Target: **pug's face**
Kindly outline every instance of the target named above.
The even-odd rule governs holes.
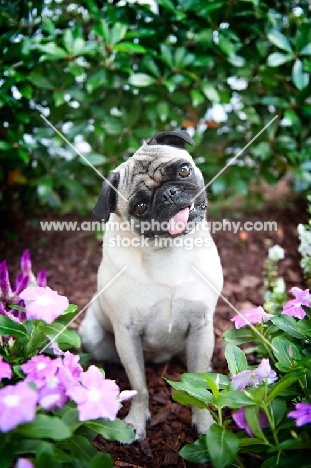
[[[119,166],[110,174],[108,182],[104,182],[102,191],[93,212],[97,220],[108,221],[111,212],[117,213],[122,222],[127,222],[134,227],[136,234],[149,237],[162,236],[175,236],[184,235],[190,232],[196,224],[204,219],[207,202],[205,193],[203,176],[184,147],[185,143],[195,144],[185,131],[177,132],[162,132],[157,134],[143,145],[133,156]]]

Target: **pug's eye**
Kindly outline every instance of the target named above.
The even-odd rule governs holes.
[[[140,203],[136,205],[135,209],[135,213],[137,216],[141,216],[146,213],[147,209],[148,209],[148,205],[145,203]]]
[[[184,178],[189,177],[192,172],[192,168],[188,164],[184,164],[180,166],[178,174],[182,177]]]

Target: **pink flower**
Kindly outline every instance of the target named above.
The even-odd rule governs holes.
[[[119,397],[118,396],[119,401],[126,401],[134,397],[137,393],[137,391],[135,390],[127,390],[120,392]]]
[[[271,314],[266,313],[264,309],[260,306],[258,307],[253,309],[245,310],[241,312],[237,315],[232,318],[231,321],[234,322],[236,329],[240,329],[240,328],[250,324],[255,324],[268,321],[270,317],[274,316]]]
[[[41,355],[37,355],[32,358],[26,363],[21,365],[21,369],[27,376],[26,381],[30,381],[35,383],[38,389],[39,388],[43,387],[47,378],[54,377],[57,371],[61,364],[61,360],[59,358],[55,359],[51,359],[50,357]]]
[[[80,379],[82,385],[75,385],[67,390],[67,394],[71,399],[77,403],[79,414],[79,420],[84,421],[92,419],[104,418],[106,419],[115,420],[119,407],[118,394],[119,396],[119,388],[115,382],[104,378],[98,367],[91,365],[87,371],[81,374]]]
[[[66,390],[60,377],[59,372],[58,375],[51,376],[46,379],[43,386],[38,390],[39,403],[42,408],[49,410],[51,410],[57,407],[61,407],[65,404],[68,399],[66,394]]]
[[[10,365],[4,361],[3,360],[3,359],[0,355],[0,381],[4,378],[9,378],[9,380],[12,376],[12,371]]]
[[[271,367],[268,359],[263,359],[259,365],[256,369],[252,370],[245,370],[237,374],[232,376],[232,385],[235,390],[242,390],[246,388],[244,387],[251,386],[257,386],[266,379],[269,385],[270,384],[277,380],[277,375],[275,371]]]
[[[297,287],[293,287],[290,291],[295,298],[289,301],[283,306],[283,310],[282,314],[289,315],[301,319],[305,318],[306,312],[302,309],[302,305],[310,307],[311,296],[308,289],[302,290]]]
[[[33,463],[29,460],[24,458],[19,458],[15,467],[16,468],[34,468],[34,467]]]
[[[6,433],[13,429],[21,423],[25,423],[34,420],[36,412],[37,396],[37,392],[30,387],[26,382],[20,382],[15,385],[6,386],[0,389],[0,431]]]
[[[254,437],[253,433],[252,433],[250,428],[247,423],[245,413],[245,407],[241,407],[239,410],[232,415],[233,419],[239,428],[244,429],[245,429],[248,434],[250,437]],[[261,428],[264,428],[268,426],[268,420],[266,416],[262,410],[260,408],[259,413],[259,424]]]
[[[254,370],[254,375],[258,384],[266,379],[269,385],[270,384],[277,380],[277,375],[276,373],[271,367],[268,359],[263,358],[257,369]]]
[[[296,410],[292,411],[288,413],[288,417],[295,418],[296,420],[296,424],[297,426],[301,426],[306,424],[311,423],[311,404],[307,403],[297,403],[296,406]]]
[[[72,353],[68,351],[67,350],[64,354],[63,361],[63,366],[69,369],[69,370],[71,374],[74,378],[79,379],[80,376],[83,371],[83,367],[79,364],[80,356]]]
[[[26,315],[28,319],[44,320],[46,323],[50,324],[68,308],[69,304],[67,297],[58,295],[59,294],[48,287],[41,287],[29,287],[20,293],[21,298],[27,301],[31,301],[30,303],[26,303]]]

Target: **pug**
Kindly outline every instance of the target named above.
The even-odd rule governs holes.
[[[188,133],[182,131],[160,132],[148,140],[127,160],[110,173],[109,179],[105,181],[93,212],[96,218],[105,223],[102,257],[98,272],[98,290],[79,328],[82,343],[84,348],[100,361],[121,362],[127,373],[132,389],[137,391],[125,422],[134,429],[136,441],[146,437],[146,422],[150,417],[148,406],[149,399],[143,362],[150,361],[158,363],[176,356],[184,359],[188,372],[208,372],[214,347],[213,314],[223,283],[222,267],[216,247],[206,226],[206,211],[207,201],[202,174],[185,148],[186,144],[195,144]],[[208,410],[192,407],[192,421],[199,433],[205,433],[213,421]]]

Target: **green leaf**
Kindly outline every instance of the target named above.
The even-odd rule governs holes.
[[[76,331],[67,329],[60,323],[54,322],[51,324],[44,327],[44,332],[51,340],[58,335],[55,341],[58,343],[64,343],[77,348],[81,346],[81,340],[79,336]]]
[[[54,90],[54,86],[47,78],[40,74],[33,72],[32,72],[27,78],[31,83],[39,88],[45,89]]]
[[[133,73],[129,78],[129,83],[134,86],[139,87],[144,87],[149,86],[156,83],[156,79],[151,76],[144,73]]]
[[[245,392],[238,390],[232,390],[230,391],[226,391],[222,392],[216,402],[217,405],[228,407],[234,409],[238,409],[244,406],[252,406],[257,404],[249,398],[245,393]]]
[[[75,435],[66,441],[66,448],[70,453],[73,457],[81,462],[84,462],[82,466],[87,468],[91,459],[97,455],[97,450],[86,438],[81,435]]]
[[[37,48],[41,51],[47,54],[55,59],[59,59],[68,57],[69,54],[63,49],[56,45],[56,44],[52,42],[44,45],[37,45]]]
[[[255,407],[246,407],[245,410],[245,418],[248,425],[251,431],[256,438],[263,440],[265,440],[265,437],[260,426],[259,415],[260,408],[257,406]]]
[[[205,376],[209,376],[214,382],[218,381],[218,385],[219,389],[223,389],[227,388],[231,381],[231,380],[228,376],[217,373],[207,372],[209,373],[185,373],[181,375],[182,382],[187,382],[196,387],[210,388],[210,387]]]
[[[295,344],[291,341],[282,336],[278,336],[272,339],[272,346],[273,352],[277,360],[282,364],[289,367],[292,367],[292,360],[300,360],[301,356],[299,351]]]
[[[239,446],[239,438],[234,434],[230,431],[217,425],[218,424],[213,424],[209,429],[206,435],[205,441],[207,446],[211,461],[214,468],[224,468],[231,464],[234,460],[237,454]]]
[[[79,414],[77,409],[75,408],[68,408],[62,416],[62,421],[69,427],[72,432],[75,432],[77,428],[81,426],[84,423],[79,420]]]
[[[191,92],[190,92],[192,104],[195,107],[199,106],[200,104],[204,103],[205,99],[204,96],[199,90],[195,89],[191,89]]]
[[[70,428],[60,419],[57,417],[40,414],[37,415],[35,420],[29,423],[20,425],[16,428],[14,432],[23,436],[30,438],[34,438],[38,439],[45,438],[55,440],[63,440],[69,438],[71,434]]]
[[[78,308],[78,306],[74,304],[69,304],[68,308],[64,311],[62,315],[64,315],[71,314],[76,312]]]
[[[225,331],[222,336],[223,340],[229,343],[233,344],[238,345],[249,342],[254,341],[254,334],[252,330],[247,328],[236,329],[232,328]]]
[[[127,25],[118,22],[114,24],[114,25],[110,32],[110,44],[113,45],[121,41],[124,37],[127,31]]]
[[[236,48],[234,44],[226,37],[222,35],[219,35],[218,43],[219,47],[226,55],[230,56],[234,56],[236,52]]]
[[[16,337],[28,337],[25,327],[21,324],[10,319],[2,315],[0,315],[0,335],[8,335]]]
[[[197,407],[201,409],[206,409],[207,405],[203,401],[196,398],[186,393],[181,393],[177,391],[174,391],[172,395],[172,399],[177,402],[183,405],[192,405]]]
[[[311,43],[310,43],[306,45],[299,51],[299,55],[311,55]]]
[[[126,442],[131,442],[135,438],[135,434],[133,430],[121,420],[117,418],[116,420],[112,421],[101,419],[96,420],[92,421],[88,421],[84,423],[86,426],[101,435],[108,440],[112,440],[121,442],[125,443]]]
[[[220,100],[219,94],[218,93],[215,87],[209,83],[205,82],[202,82],[201,86],[202,88],[202,90],[205,96],[212,102],[218,103]]]
[[[205,435],[201,435],[200,438],[193,443],[191,444],[187,444],[179,451],[179,455],[185,459],[193,463],[202,463],[200,464],[207,463],[209,460],[209,454],[206,446],[205,439]]]
[[[88,468],[113,468],[113,461],[111,457],[108,453],[97,453],[99,454],[95,455],[89,463],[88,466]]]
[[[268,66],[272,67],[276,67],[285,63],[289,61],[293,60],[294,56],[293,54],[287,54],[287,55],[282,53],[276,52],[277,53],[273,53],[268,56],[267,61]]]
[[[274,29],[269,32],[267,36],[268,36],[269,41],[281,49],[286,51],[288,52],[292,52],[292,47],[289,41],[285,35],[284,35],[279,31],[275,29]]]
[[[205,388],[195,386],[186,381],[187,382],[176,382],[166,379],[165,379],[171,386],[177,390],[186,392],[190,395],[204,402],[209,403],[213,403],[214,399],[213,395]]]
[[[168,103],[165,101],[161,101],[157,103],[156,107],[158,116],[161,121],[161,122],[165,122],[167,119],[169,115],[169,111],[170,111]]]
[[[88,154],[84,154],[85,159],[90,162],[94,167],[103,165],[107,162],[107,158],[104,156],[100,154],[94,153],[86,153]],[[85,165],[89,165],[83,158],[79,158],[78,160],[80,164]]]
[[[228,61],[233,65],[237,67],[243,67],[245,64],[245,58],[241,56],[237,55],[232,55],[228,57]]]
[[[232,375],[238,374],[240,372],[247,369],[248,367],[246,357],[243,351],[235,345],[231,344],[227,344],[225,350],[225,357],[227,361],[229,370]]]
[[[114,44],[113,50],[116,50],[122,52],[138,54],[142,54],[146,53],[146,49],[142,46],[138,44],[130,42],[122,42],[122,43],[115,45]]]
[[[297,89],[301,90],[307,87],[309,83],[309,74],[304,72],[303,69],[303,65],[301,61],[300,60],[296,60],[293,66],[292,71],[292,78],[293,82],[297,88]]]
[[[274,422],[275,427],[276,427],[281,423],[283,418],[285,415],[287,410],[286,401],[279,398],[280,399],[276,398],[275,399],[271,401],[267,408],[271,417]]]
[[[86,89],[88,93],[91,93],[101,86],[105,85],[107,81],[107,73],[105,69],[101,68],[102,69],[98,70],[90,76],[88,78],[86,84]]]
[[[275,325],[280,329],[284,331],[289,335],[295,338],[302,339],[306,339],[307,337],[296,329],[297,324],[296,320],[293,317],[283,314],[279,316],[275,316],[271,318],[270,319],[274,325]]]
[[[101,18],[98,24],[94,26],[93,31],[104,39],[105,43],[108,44],[110,43],[110,31],[108,26],[106,22],[103,18]]]
[[[304,370],[300,370],[298,371],[294,371],[287,374],[283,377],[276,383],[272,386],[270,387],[270,391],[268,397],[268,401],[270,402],[279,395],[285,390],[289,387],[290,387],[295,383],[301,378],[302,378],[304,374]]]

